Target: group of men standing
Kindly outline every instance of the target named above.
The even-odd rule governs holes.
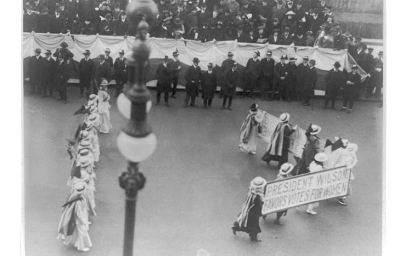
[[[109,56],[110,52],[109,48],[105,49],[105,54],[100,54],[96,60],[90,59],[91,54],[89,50],[85,50],[84,57],[80,62],[77,68],[73,60],[73,53],[67,49],[68,45],[66,42],[63,42],[53,55],[50,50],[46,50],[45,57],[42,57],[40,48],[35,50],[35,55],[30,57],[28,65],[28,76],[30,80],[31,89],[30,94],[41,93],[43,97],[53,97],[55,91],[59,92],[59,100],[63,100],[64,105],[67,103],[67,84],[72,72],[77,72],[80,80],[80,98],[84,97],[86,92],[86,96],[92,93],[97,94],[101,83],[104,79],[108,81],[114,78],[116,82],[116,95],[120,94],[123,87],[127,81],[127,66],[124,50],[119,51],[119,57],[115,61]],[[56,60],[51,57],[56,57]]]
[[[295,64],[296,58],[290,58],[289,61],[287,55],[282,55],[280,59],[282,60],[278,63],[272,58],[272,52],[268,51],[265,58],[259,61],[260,53],[255,50],[253,57],[248,60],[244,73],[246,77],[242,98],[248,96],[254,99],[254,90],[257,86],[260,91],[262,101],[267,100],[271,101],[275,99],[282,100],[289,102],[292,100],[303,100],[303,105],[307,106],[310,105],[310,98],[314,93],[314,89],[317,82],[317,73],[315,69],[316,61],[314,60],[309,60],[308,56],[305,56],[302,63],[298,65]]]

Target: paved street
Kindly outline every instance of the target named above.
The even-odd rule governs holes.
[[[135,255],[195,255],[199,249],[204,249],[211,255],[294,255],[320,256],[339,255],[381,255],[382,231],[382,168],[383,110],[374,102],[356,102],[353,114],[322,108],[323,100],[314,100],[314,111],[295,102],[265,102],[249,99],[234,99],[232,111],[220,110],[222,100],[216,97],[210,110],[202,108],[202,99],[197,99],[198,108],[183,108],[185,92],[178,92],[178,99],[170,99],[171,107],[153,106],[149,120],[158,139],[157,150],[153,156],[139,166],[147,178],[147,182],[138,199],[135,233]],[[78,98],[79,88],[69,87],[68,104],[49,98],[41,99],[39,95],[25,95],[23,99],[24,107],[24,168],[25,238],[26,256],[86,255],[109,256],[122,255],[124,219],[124,191],[118,186],[118,177],[128,164],[117,149],[116,138],[126,121],[118,112],[115,99],[111,99],[111,120],[114,128],[109,135],[100,134],[101,156],[97,168],[96,216],[89,232],[93,246],[88,253],[77,252],[73,247],[66,247],[57,238],[61,207],[65,202],[70,189],[66,185],[70,169],[69,157],[65,147],[65,139],[73,137],[77,126],[83,121],[83,116],[72,116],[84,101]],[[232,234],[231,227],[243,204],[250,180],[258,175],[272,181],[277,175],[275,165],[269,167],[260,159],[266,149],[266,142],[260,141],[256,157],[238,151],[239,130],[250,106],[255,101],[262,109],[276,116],[286,111],[291,114],[291,122],[305,128],[312,122],[322,126],[321,138],[333,139],[340,135],[359,145],[357,154],[359,161],[354,171],[353,194],[347,201],[348,207],[340,206],[336,200],[322,201],[317,209],[318,215],[313,216],[305,213],[305,206],[292,209],[282,219],[283,227],[273,225],[274,216],[270,216],[266,221],[260,220],[262,243],[251,243],[246,233]],[[110,89],[111,97],[115,93]]]

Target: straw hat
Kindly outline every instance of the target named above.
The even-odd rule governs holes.
[[[259,105],[255,103],[254,103],[250,106],[250,110],[253,111],[257,111],[259,107]]]
[[[282,122],[288,122],[290,118],[290,114],[288,113],[284,113],[280,115],[280,118]]]
[[[311,126],[311,130],[310,134],[312,135],[316,135],[320,133],[322,128],[320,126],[313,124]]]
[[[255,178],[251,181],[250,186],[255,189],[263,189],[265,187],[266,183],[267,183],[265,179],[261,177],[257,177]]]
[[[279,173],[282,175],[288,175],[294,168],[294,166],[292,164],[288,163],[284,163],[280,168]]]
[[[85,191],[87,184],[84,182],[78,182],[74,184],[74,190],[77,194],[81,194]]]
[[[358,145],[354,143],[349,143],[346,148],[346,151],[350,153],[356,153],[358,149]]]
[[[81,166],[81,167],[85,167],[91,164],[91,160],[89,156],[81,156],[79,160],[79,162]]]
[[[320,162],[324,162],[328,160],[328,158],[326,154],[324,153],[317,153],[314,158],[315,160],[316,161]]]

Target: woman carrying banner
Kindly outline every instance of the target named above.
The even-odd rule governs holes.
[[[247,152],[248,154],[255,155],[256,153],[256,149],[258,141],[258,136],[260,127],[259,126],[262,121],[264,117],[266,112],[264,110],[260,115],[258,112],[258,104],[253,103],[251,106],[249,112],[242,125],[240,131],[241,131],[239,149],[243,152]]]
[[[314,160],[314,156],[318,153],[322,151],[320,148],[320,138],[316,135],[321,132],[321,127],[311,123],[305,134],[307,138],[307,141],[304,147],[304,152],[303,150],[302,156],[300,160],[295,167],[294,174],[295,175],[299,175],[304,174],[309,172],[308,167],[313,160]]]
[[[339,198],[338,201],[339,204],[346,206],[345,200],[352,192],[351,181],[354,180],[354,176],[352,172],[352,168],[356,165],[358,161],[356,155],[356,153],[358,149],[358,145],[354,143],[351,143],[347,145],[346,149],[342,151],[342,153],[339,157],[338,161],[335,166],[335,167],[346,166],[346,167],[350,172],[350,179],[348,187],[348,191],[347,195]]]
[[[268,145],[267,151],[262,158],[263,161],[267,162],[268,166],[270,163],[270,161],[278,161],[280,166],[288,161],[288,151],[290,144],[290,135],[297,130],[298,126],[296,125],[292,127],[288,122],[290,117],[289,113],[284,113],[280,115],[281,122],[277,124],[277,125],[271,137],[270,141]]]
[[[281,167],[277,176],[276,180],[283,180],[288,178],[291,177],[291,172],[294,168],[294,166],[292,164],[288,163],[284,163]],[[282,216],[286,216],[287,212],[287,210],[285,210],[276,213],[276,219],[273,224],[277,224],[281,226],[283,225],[279,221]],[[264,221],[266,217],[267,216],[263,216]]]
[[[314,158],[315,160],[312,162],[310,164],[308,168],[310,173],[314,172],[317,172],[323,170],[323,168],[324,162],[328,160],[327,155],[324,153],[317,153]],[[308,204],[308,208],[307,208],[306,212],[310,214],[314,215],[318,214],[312,209],[319,206],[319,202],[315,202],[315,203]]]
[[[65,245],[73,244],[78,250],[83,251],[89,251],[89,249],[92,245],[88,232],[89,228],[87,209],[86,202],[84,194],[88,185],[84,182],[79,182],[74,184],[74,188],[67,202],[63,206],[63,210],[61,218],[59,223],[58,230],[59,234],[57,238],[62,240]]]
[[[237,219],[234,223],[234,227],[232,227],[233,233],[235,236],[237,231],[242,231],[248,233],[252,242],[260,242],[257,236],[261,231],[259,224],[259,219],[262,214],[261,212],[263,203],[262,199],[264,195],[264,189],[266,185],[266,180],[261,177],[256,177],[251,181],[247,197],[243,205],[241,213],[238,215]]]
[[[99,120],[99,131],[102,133],[109,133],[109,132],[112,128],[112,126],[110,120],[110,112],[109,110],[111,106],[110,106],[109,102],[110,96],[107,91],[108,81],[104,79],[100,85],[100,89],[98,93],[98,112],[100,117]]]

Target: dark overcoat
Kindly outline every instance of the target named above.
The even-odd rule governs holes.
[[[328,73],[325,78],[327,85],[325,93],[326,98],[329,98],[337,96],[339,92],[340,88],[343,88],[345,84],[344,78],[344,74],[340,70],[336,72],[332,69]]]
[[[224,87],[224,91],[223,92],[224,96],[232,97],[234,96],[236,91],[236,87],[238,82],[239,75],[237,71],[229,70],[225,75]]]
[[[190,96],[194,96],[198,97],[198,93],[199,87],[202,77],[202,73],[200,68],[201,67],[192,65],[192,66],[188,68],[185,74],[186,84],[186,91]]]
[[[171,67],[168,63],[165,68],[164,64],[160,64],[157,69],[156,73],[157,83],[157,92],[160,93],[166,92],[170,92],[172,88],[171,87],[171,79],[170,81],[171,73]]]
[[[210,74],[208,72],[204,72],[203,74],[202,85],[203,95],[203,99],[213,99],[216,89],[217,84],[216,82],[217,80],[215,71],[211,71],[213,72]]]

